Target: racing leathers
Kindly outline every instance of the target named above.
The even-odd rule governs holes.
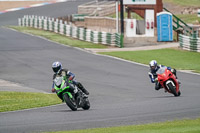
[[[55,86],[54,79],[58,76],[63,76],[64,78],[64,76],[69,80],[73,82],[71,83],[75,85],[81,90],[83,90],[81,91],[87,95],[89,95],[89,92],[85,89],[81,83],[74,80],[75,76],[74,74],[67,69],[61,69],[61,70],[54,74],[53,77],[52,92],[55,92],[56,91],[54,87]],[[70,87],[71,91],[70,89],[71,92],[75,92],[74,89],[76,89],[72,86]],[[62,98],[63,97],[58,95],[58,97],[62,99]]]
[[[171,71],[176,77],[177,79],[176,73],[176,69],[172,69],[171,67],[167,67],[163,65],[158,65],[155,69],[151,70],[153,69],[150,69],[149,73],[148,73],[152,83],[155,83],[155,90],[158,90],[162,88],[161,84],[156,80],[157,78],[157,73],[156,72],[162,67],[164,67]]]

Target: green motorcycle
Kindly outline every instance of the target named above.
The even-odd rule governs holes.
[[[90,107],[90,103],[88,97],[89,96],[87,96],[75,85],[71,83],[73,82],[68,80],[64,77],[56,77],[54,80],[56,92],[59,97],[64,101],[65,101],[68,106],[71,110],[76,111],[78,107],[79,108],[83,108],[84,110],[88,110]]]

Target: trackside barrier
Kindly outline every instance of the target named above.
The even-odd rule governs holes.
[[[193,51],[198,52],[200,52],[200,38],[189,36],[181,35],[180,33],[179,37],[179,41],[180,47],[184,49],[185,50]]]
[[[26,15],[22,18],[19,18],[18,21],[19,26],[23,26],[36,28],[44,30],[50,31],[67,36],[79,39],[80,40],[86,41],[98,44],[103,44],[112,46],[123,47],[121,39],[120,34],[116,33],[113,34],[105,32],[91,31],[93,30],[82,28],[76,27],[69,24],[66,23],[68,22],[64,22],[61,20],[56,19],[52,18],[43,17],[37,16],[32,16]]]

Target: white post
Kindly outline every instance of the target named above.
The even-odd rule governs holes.
[[[116,2],[116,33],[119,33],[119,14],[118,10],[120,10],[118,8],[119,4],[118,0]]]

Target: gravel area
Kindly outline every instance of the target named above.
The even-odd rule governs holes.
[[[52,0],[42,0],[44,1],[40,0],[42,1],[0,1],[0,11],[2,11],[8,9],[21,7],[25,7],[31,5],[42,3],[48,2]]]
[[[33,92],[48,93],[43,91],[42,90],[38,90],[33,88],[27,87],[21,84],[8,81],[0,79],[0,91],[8,91],[23,92]]]

